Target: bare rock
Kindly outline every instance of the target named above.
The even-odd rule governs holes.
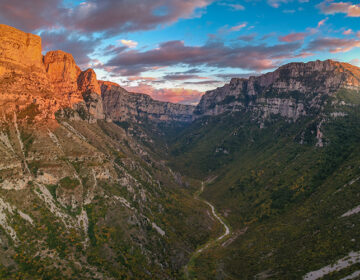
[[[105,114],[114,121],[140,121],[143,119],[147,119],[155,121],[163,121],[192,122],[192,114],[195,107],[190,105],[174,104],[175,103],[157,101],[152,99],[149,95],[136,93],[131,93],[125,90],[125,89],[114,83],[100,81],[103,102]]]
[[[341,88],[356,90],[360,90],[360,68],[344,63],[337,62],[330,60],[324,61],[316,61],[305,63],[291,63],[283,66],[272,72],[257,77],[252,76],[247,79],[232,78],[230,83],[211,91],[208,91],[202,98],[195,110],[195,118],[201,117],[207,115],[213,116],[222,114],[227,112],[246,111],[250,111],[260,118],[267,118],[271,115],[279,115],[288,119],[295,120],[302,116],[309,114],[310,110],[319,110],[322,105],[322,96],[326,95],[330,96],[336,93]]]

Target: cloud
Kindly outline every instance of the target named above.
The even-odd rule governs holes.
[[[303,39],[309,34],[302,32],[300,33],[291,33],[285,36],[281,36],[279,37],[279,41],[284,42],[293,42],[305,40]]]
[[[232,9],[237,11],[241,11],[245,10],[245,7],[243,5],[239,4],[223,3],[219,3],[219,5],[230,7]]]
[[[215,80],[207,80],[203,81],[189,81],[182,83],[185,85],[204,85],[213,86],[214,84],[217,85],[215,84],[223,85],[223,81]]]
[[[344,35],[349,35],[353,34],[353,33],[352,29],[348,29],[344,31],[343,34]]]
[[[145,2],[141,0],[88,0],[72,7],[66,7],[63,0],[34,0],[30,1],[18,0],[0,0],[0,21],[29,32],[40,29],[47,29],[60,26],[73,31],[80,31],[84,33],[100,32],[109,35],[117,34],[128,32],[153,29],[161,25],[166,25],[174,23],[181,19],[191,18],[200,15],[199,10],[204,9],[215,0],[153,0]]]
[[[349,63],[356,66],[360,66],[360,59],[354,58],[356,59],[352,59]]]
[[[210,78],[206,77],[202,77],[197,75],[191,74],[169,74],[164,76],[163,79],[168,80],[182,80],[199,79],[203,79],[205,80]]]
[[[243,23],[238,25],[237,25],[230,28],[230,31],[238,31],[247,26],[247,23]]]
[[[189,18],[197,16],[196,10],[207,7],[214,0],[153,0],[144,2],[140,0],[90,0],[81,5],[77,6],[66,15],[64,23],[68,28],[73,28],[85,32],[104,32],[108,35],[134,31],[153,29],[160,25],[165,25],[174,23],[182,18]]]
[[[311,41],[306,49],[306,51],[327,51],[331,53],[334,53],[347,52],[353,49],[353,48],[360,47],[360,40],[352,39],[348,39],[332,38],[327,37],[323,38],[318,38]]]
[[[288,0],[268,0],[268,4],[273,7],[276,8],[278,8],[279,7],[281,3],[288,3]]]
[[[138,42],[132,40],[128,40],[122,39],[119,41],[124,45],[130,48],[134,48],[137,47],[138,43]]]
[[[118,54],[128,49],[128,47],[126,46],[109,45],[108,45],[102,50],[102,54],[106,56],[110,56],[113,55]]]
[[[293,0],[268,0],[267,3],[271,6],[275,8],[279,8],[281,4],[286,4],[290,2],[293,2]],[[303,3],[309,2],[309,0],[298,0],[298,2]]]
[[[326,18],[318,22],[317,27],[318,28],[319,28],[325,24],[328,19],[329,18]]]
[[[143,72],[153,69],[153,67],[162,67],[178,65],[186,65],[192,67],[202,66],[239,68],[258,71],[275,68],[280,60],[293,57],[300,48],[301,44],[297,42],[274,45],[270,46],[265,44],[241,46],[226,46],[222,43],[209,43],[203,46],[187,46],[181,41],[169,41],[160,44],[158,48],[142,52],[133,50],[118,53],[105,64],[106,67],[111,68],[113,73],[126,76],[135,76]]]
[[[131,87],[125,87],[128,91],[132,92],[136,92],[143,93],[150,95],[153,99],[163,101],[175,103],[190,104],[194,105],[198,103],[203,93],[197,90],[188,89],[182,88],[164,88],[158,89],[146,83],[141,83],[137,86]]]
[[[236,38],[238,40],[246,42],[250,42],[254,40],[256,38],[257,34],[250,34],[248,35],[243,35]]]
[[[321,11],[323,13],[333,15],[331,14],[341,13],[345,14],[349,17],[360,17],[360,5],[358,4],[353,4],[350,2],[341,2],[329,3],[329,1],[324,1],[318,5],[318,7]]]
[[[30,1],[18,0],[0,0],[0,23],[7,24],[16,27],[24,31],[29,32],[42,28],[49,28],[53,27],[57,24],[57,20],[67,11],[61,7],[62,0],[34,0]]]
[[[94,33],[99,38],[129,32],[154,29],[159,26],[173,24],[179,20],[198,16],[215,0],[153,0],[149,1],[137,0],[89,0],[76,4],[61,0],[33,0],[29,1],[19,0],[0,0],[0,23],[7,24],[28,32],[41,32],[44,39],[46,49],[63,49],[74,54],[79,64],[85,64],[89,62],[90,56],[98,42],[93,39],[88,40],[83,38],[92,38]],[[135,47],[136,42],[126,40],[122,41],[126,47]],[[108,54],[120,51],[122,47],[115,47],[107,50]]]
[[[155,81],[158,79],[154,77],[148,77],[138,76],[134,76],[132,77],[131,77],[126,78],[130,81]]]

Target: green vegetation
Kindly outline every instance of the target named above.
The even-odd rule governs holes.
[[[75,178],[65,177],[59,181],[59,184],[62,188],[72,190],[79,186],[80,184],[79,180]]]
[[[358,205],[357,191],[360,182],[348,183],[360,176],[360,128],[358,124],[360,119],[358,93],[342,90],[338,94],[347,104],[327,109],[328,116],[322,116],[325,120],[321,126],[324,147],[317,147],[317,128],[321,120],[313,117],[304,117],[294,122],[288,122],[274,115],[264,123],[265,128],[260,129],[260,125],[249,113],[243,112],[198,120],[169,141],[172,167],[191,177],[202,178],[217,177],[207,188],[202,196],[214,204],[221,214],[227,213],[227,219],[233,228],[234,234],[248,228],[245,234],[238,235],[228,247],[211,248],[194,260],[192,279],[220,279],[227,277],[237,279],[249,279],[257,275],[268,275],[268,279],[299,279],[308,272],[323,267],[345,256],[350,252],[360,250],[360,243],[357,237],[360,227],[355,223],[356,217],[338,218],[344,213]],[[337,117],[330,117],[331,112],[345,112],[347,116]]]

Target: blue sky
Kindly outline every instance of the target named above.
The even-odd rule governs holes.
[[[186,103],[196,103],[205,91],[222,85],[233,77],[245,77],[271,71],[277,67],[288,62],[333,59],[359,65],[360,29],[360,5],[350,1],[345,2],[332,0],[319,1],[303,0],[128,0],[37,0],[33,1],[3,0],[0,4],[0,21],[26,31],[42,35],[44,52],[53,49],[62,49],[73,54],[81,68],[94,67],[99,79],[115,81],[130,90],[147,93],[158,99]]]

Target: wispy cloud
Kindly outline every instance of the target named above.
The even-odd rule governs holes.
[[[304,32],[299,32],[301,33],[291,33],[285,36],[281,36],[279,37],[279,41],[284,42],[292,42],[301,41],[305,39],[305,38],[308,34]]]
[[[332,38],[327,37],[323,38],[317,38],[310,42],[307,48],[306,47],[306,51],[327,51],[331,53],[336,53],[347,52],[353,49],[354,48],[360,47],[360,40],[352,39]]]
[[[230,28],[230,31],[238,31],[246,27],[247,25],[247,23],[244,23],[237,25]]]

